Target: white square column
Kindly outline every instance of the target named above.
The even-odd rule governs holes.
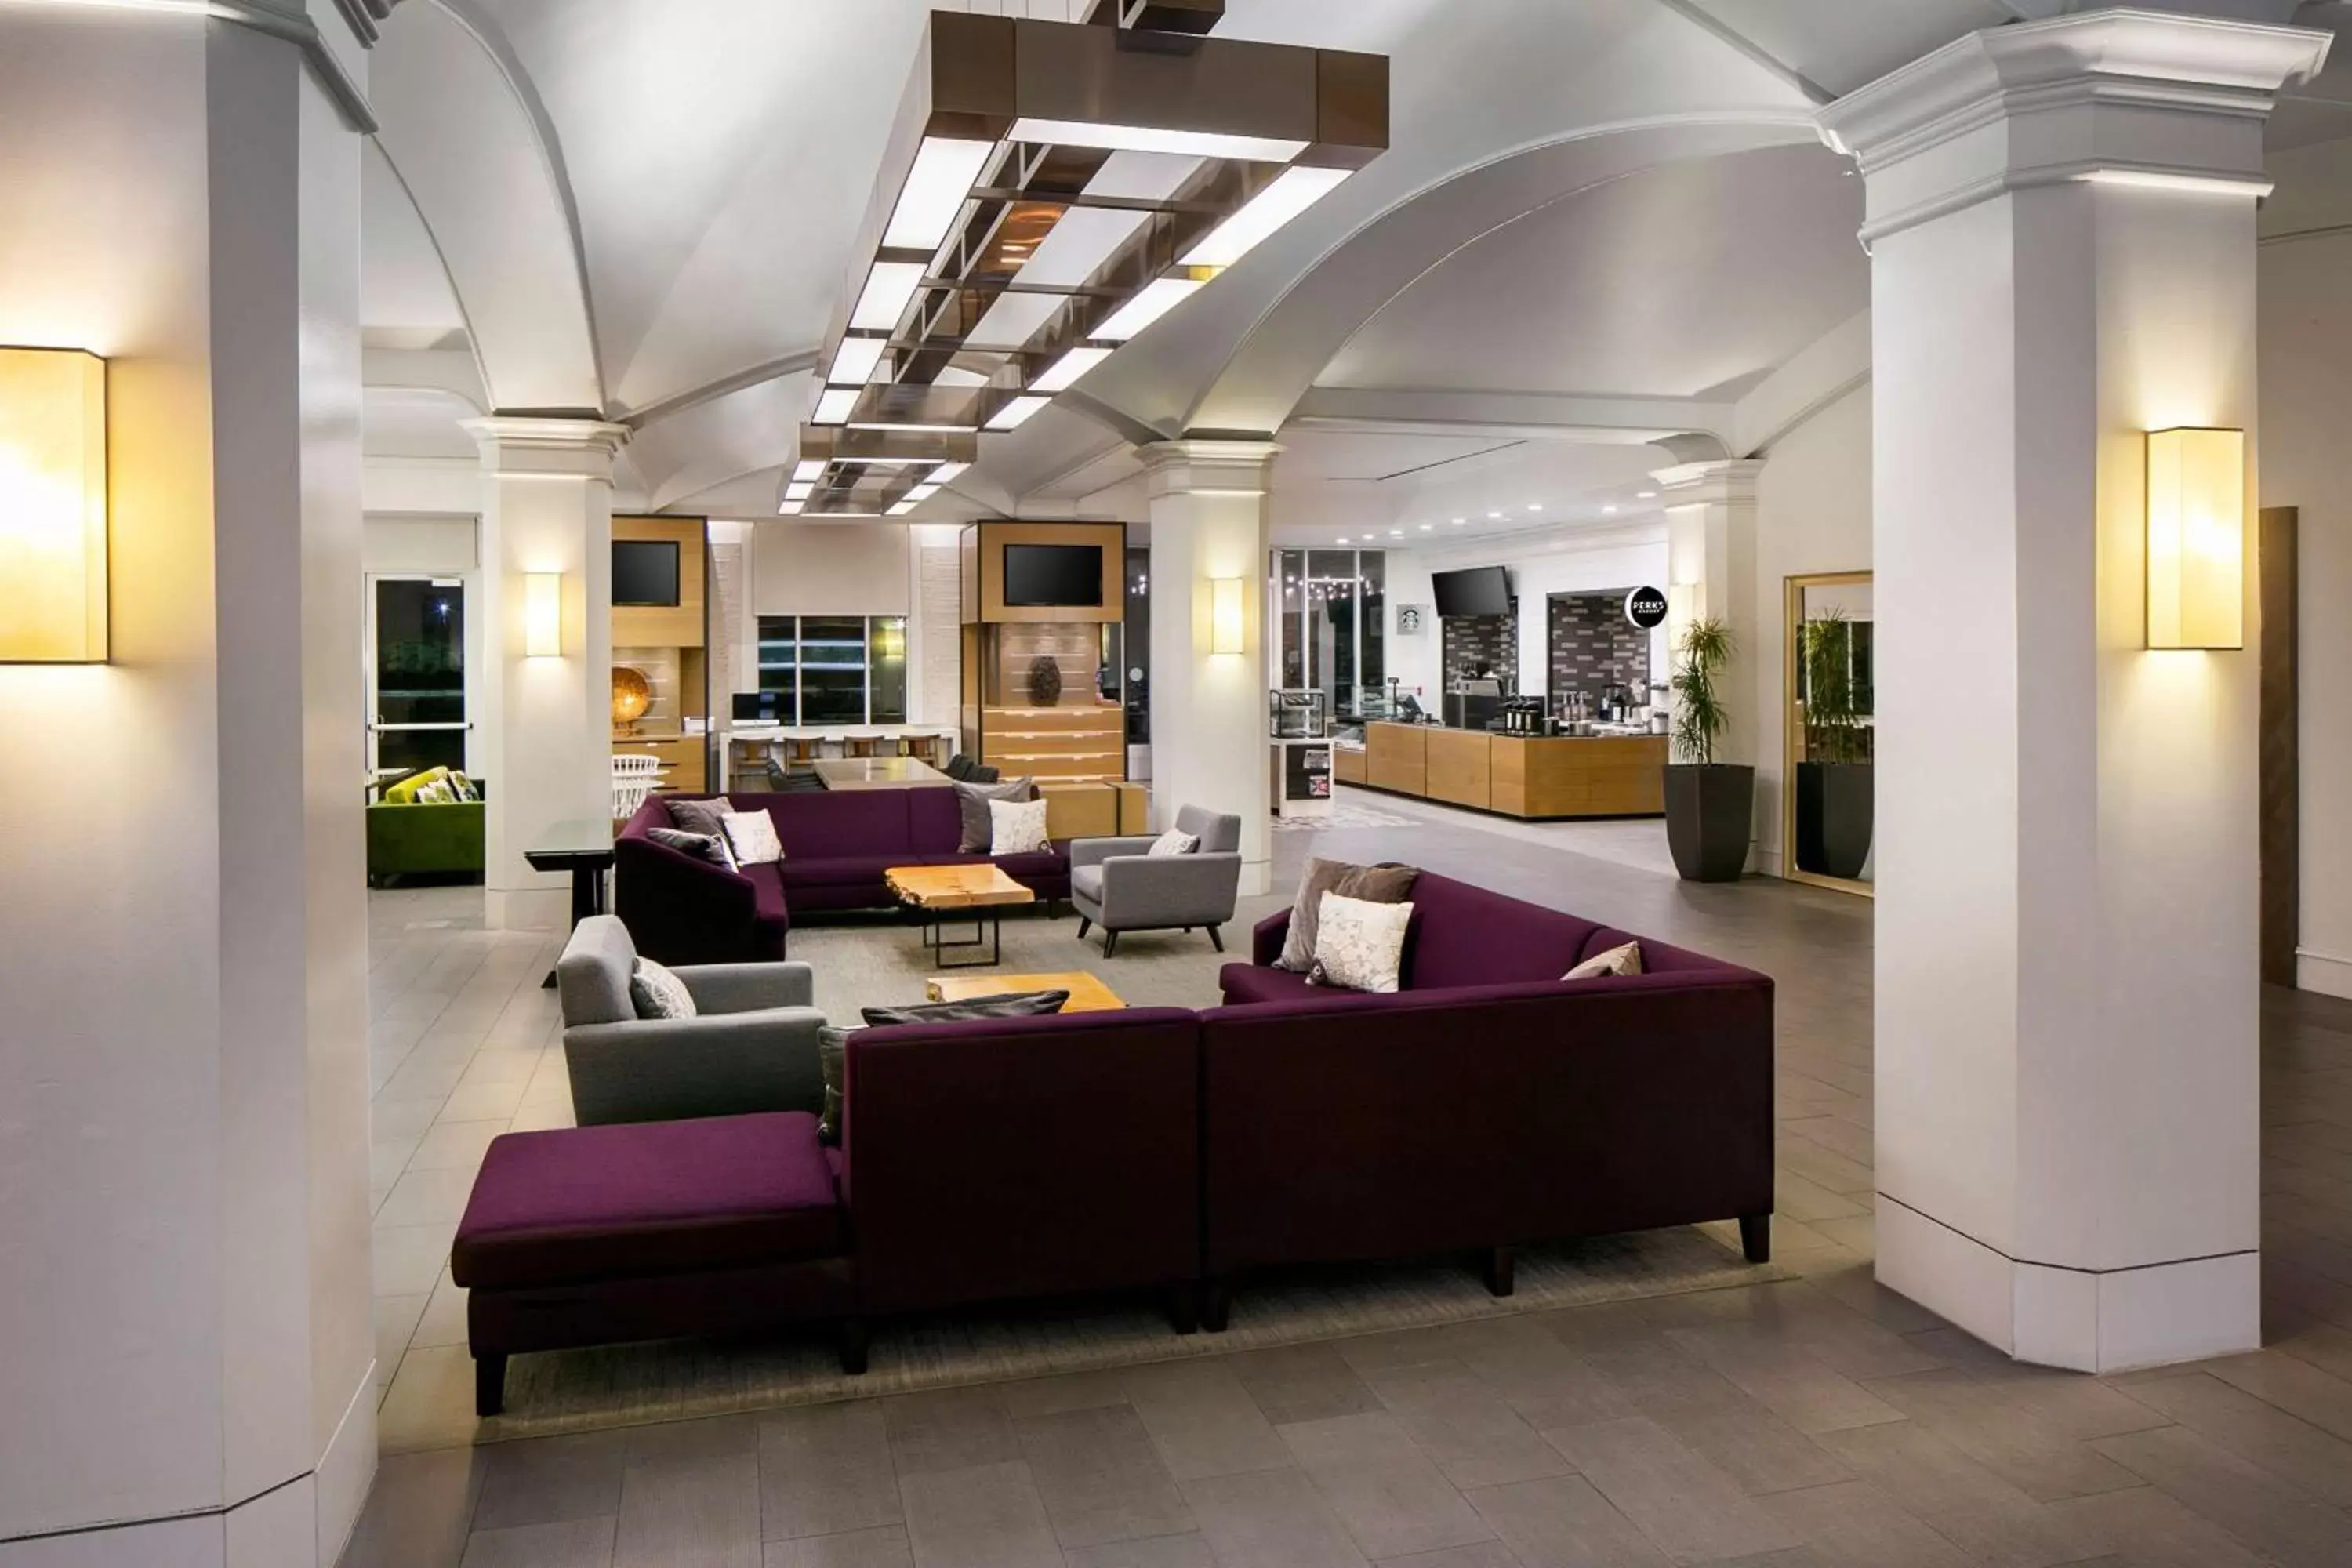
[[[1264,600],[1270,542],[1265,497],[1271,462],[1280,448],[1270,442],[1202,439],[1144,447],[1150,524],[1152,800],[1155,825],[1165,828],[1183,804],[1241,816],[1244,895],[1265,892],[1270,886],[1270,795]],[[1214,652],[1213,582],[1239,578],[1242,631],[1238,652]]]
[[[1825,136],[1862,163],[1873,265],[1876,672],[1876,1240],[1880,1279],[2021,1360],[2099,1372],[2245,1350],[2259,1342],[2256,736],[2258,616],[2249,538],[2245,650],[2183,652],[2146,648],[2145,431],[2176,426],[2255,426],[2255,204],[2271,93],[2322,60],[2325,33],[2116,10],[1976,33],[1825,109]]]
[[[533,870],[523,858],[556,824],[611,816],[611,497],[613,460],[628,435],[625,427],[591,419],[494,416],[466,423],[480,448],[484,476],[481,551],[485,593],[481,755],[486,797],[486,881],[493,923],[525,926],[561,917],[569,879]],[[560,578],[560,653],[533,655],[528,645],[529,577],[547,574]]]
[[[1762,647],[1756,563],[1757,512],[1762,458],[1698,461],[1654,471],[1667,524],[1669,616],[1665,628],[1668,649],[1674,649],[1690,623],[1712,617],[1725,621],[1735,643],[1731,671],[1724,683],[1729,723],[1717,750],[1717,761],[1753,764],[1758,757],[1759,725],[1764,721],[1756,703],[1759,661],[1778,658],[1778,650]]]

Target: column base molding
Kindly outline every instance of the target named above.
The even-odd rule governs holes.
[[[1877,1194],[1874,1226],[1877,1280],[2021,1362],[2093,1373],[2112,1373],[2252,1351],[2261,1347],[2259,1249],[2100,1271],[2032,1262],[2012,1258],[1884,1193]]]
[[[2352,959],[2298,947],[2295,957],[2295,983],[2298,989],[2352,1000]]]

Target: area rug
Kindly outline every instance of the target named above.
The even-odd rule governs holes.
[[[1515,1295],[1495,1299],[1465,1261],[1302,1270],[1253,1279],[1235,1293],[1228,1331],[1176,1336],[1153,1301],[1139,1296],[1082,1306],[982,1308],[876,1324],[868,1373],[854,1379],[839,1373],[830,1335],[817,1329],[763,1342],[673,1342],[517,1356],[508,1371],[508,1414],[480,1423],[472,1440],[489,1442],[1106,1369],[1791,1279],[1795,1272],[1774,1265],[1751,1265],[1698,1228],[1678,1228],[1599,1238],[1519,1252]]]

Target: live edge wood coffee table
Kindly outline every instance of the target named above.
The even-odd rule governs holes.
[[[966,968],[1001,963],[1001,916],[1003,907],[1035,902],[1035,893],[990,863],[963,865],[894,868],[886,870],[886,882],[891,891],[920,919],[925,928],[925,942],[940,969]],[[950,921],[971,921],[976,934],[970,940],[943,941],[942,928]],[[990,956],[951,963],[944,956],[948,951],[990,946]]]
[[[1086,972],[1057,972],[970,977],[932,976],[926,980],[926,999],[934,1002],[960,1002],[992,995],[1059,990],[1069,993],[1061,1011],[1066,1014],[1124,1009],[1126,1005],[1103,981]]]

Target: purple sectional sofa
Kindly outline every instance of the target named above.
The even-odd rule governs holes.
[[[508,1353],[831,1318],[842,1322],[844,1367],[863,1369],[866,1317],[990,1300],[1150,1289],[1167,1290],[1176,1328],[1191,1330],[1204,1285],[1207,1327],[1223,1328],[1233,1282],[1271,1265],[1470,1253],[1485,1261],[1490,1289],[1509,1294],[1514,1248],[1537,1242],[1736,1217],[1750,1259],[1768,1258],[1773,1189],[1773,991],[1767,975],[1643,938],[1643,975],[1562,982],[1561,973],[1629,934],[1425,872],[1416,885],[1400,993],[1378,995],[1321,990],[1275,968],[1288,914],[1255,928],[1253,963],[1224,967],[1221,1008],[1150,1009],[867,1029],[849,1039],[843,1147],[824,1150],[804,1112],[509,1134],[492,1143],[452,1252],[453,1277],[467,1287],[480,1408],[496,1412]]]
[[[1301,975],[1270,967],[1289,923],[1286,910],[1255,928],[1253,964],[1227,964],[1220,978],[1227,1006],[1202,1014],[1203,1252],[1209,1327],[1220,1326],[1228,1282],[1260,1265],[1476,1251],[1487,1256],[1490,1285],[1507,1294],[1513,1247],[1534,1241],[1738,1218],[1749,1258],[1767,1258],[1773,1198],[1773,987],[1767,975],[1425,872],[1416,882],[1399,993],[1376,996],[1311,988]],[[1645,973],[1567,982],[1559,977],[1586,957],[1638,939]]]
[[[785,859],[733,872],[652,840],[650,829],[675,826],[666,796],[651,795],[625,826],[615,844],[615,909],[642,954],[670,965],[772,961],[784,957],[792,912],[890,908],[897,903],[883,878],[891,867],[991,861],[1047,901],[1068,898],[1070,870],[1066,842],[1041,853],[996,857],[960,852],[961,817],[956,793],[944,787],[729,795],[740,810],[765,810],[775,825]]]

